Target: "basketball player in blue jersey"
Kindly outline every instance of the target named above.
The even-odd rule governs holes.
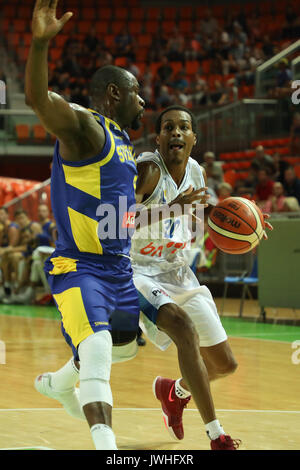
[[[112,66],[103,67],[94,74],[91,81],[92,110],[68,103],[60,95],[48,91],[48,70],[47,57],[50,40],[54,38],[72,16],[71,12],[65,13],[60,19],[56,18],[57,0],[36,0],[32,22],[32,40],[26,66],[25,87],[26,102],[35,112],[46,129],[57,137],[53,160],[51,182],[51,201],[58,234],[55,251],[46,263],[46,271],[51,290],[62,319],[62,332],[73,351],[74,358],[54,373],[41,374],[36,380],[35,385],[38,391],[50,397],[58,399],[73,416],[86,417],[96,450],[117,449],[115,438],[111,425],[112,406],[113,402],[110,384],[110,373],[113,353],[116,361],[121,354],[123,360],[135,356],[137,348],[136,337],[139,315],[138,296],[132,280],[132,270],[129,257],[130,247],[130,236],[98,239],[98,224],[102,220],[99,214],[102,204],[111,204],[118,215],[114,222],[117,228],[128,220],[128,210],[135,202],[135,184],[137,176],[135,157],[130,140],[124,129],[129,128],[137,129],[144,110],[144,102],[139,95],[139,86],[135,76],[123,69]],[[75,388],[80,380],[80,408]],[[123,205],[119,202],[123,195]]]
[[[185,223],[184,216],[163,220],[154,239],[147,227],[137,230],[133,237],[131,253],[134,272],[134,281],[139,293],[143,330],[154,344],[164,351],[173,341],[177,348],[179,365],[183,378],[173,380],[161,377],[156,378],[153,385],[154,394],[160,400],[167,429],[175,439],[183,439],[184,435],[182,420],[182,414],[192,395],[204,423],[213,450],[234,450],[239,446],[239,442],[226,435],[216,416],[209,381],[225,376],[235,371],[237,365],[229,344],[226,333],[220,321],[214,301],[207,287],[201,286],[186,261],[184,250],[189,250],[189,243],[193,236]],[[156,127],[158,150],[154,152],[144,152],[137,158],[138,176],[136,194],[137,202],[143,204],[149,212],[155,205],[163,208],[162,203],[171,206],[176,202],[181,204],[186,202],[180,195],[190,193],[191,187],[201,192],[206,186],[205,170],[189,156],[196,141],[196,122],[192,113],[186,108],[174,105],[164,110],[158,118]],[[206,203],[206,198],[200,199],[199,203]]]

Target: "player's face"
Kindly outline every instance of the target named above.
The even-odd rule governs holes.
[[[121,108],[120,112],[122,115],[121,119],[125,125],[124,127],[128,127],[134,130],[136,130],[140,127],[141,123],[141,119],[143,115],[144,111],[145,101],[139,96],[139,85],[135,77],[130,73],[129,86],[121,90],[122,95],[122,99],[120,104]]]
[[[187,112],[180,110],[172,110],[165,113],[162,117],[160,134],[157,137],[157,142],[161,154],[165,161],[179,164],[187,160],[190,155],[192,149],[196,142],[196,135],[193,133],[191,116]]]
[[[49,211],[47,206],[45,205],[40,205],[38,208],[38,216],[40,220],[44,220],[48,218],[49,214]]]

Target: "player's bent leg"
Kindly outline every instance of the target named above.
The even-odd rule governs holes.
[[[96,450],[117,450],[114,433],[111,428],[111,418],[113,402],[110,384],[110,377],[112,358],[112,340],[110,332],[106,330],[101,330],[89,336],[80,343],[78,349],[80,364],[80,402],[89,425]]]
[[[189,389],[205,424],[212,422],[216,419],[213,401],[210,389],[209,380],[205,364],[200,354],[199,337],[193,322],[183,309],[172,303],[168,303],[161,306],[158,311],[156,324],[158,328],[167,333],[174,342],[177,348],[179,364],[183,378]],[[176,397],[171,395],[171,400],[161,400],[163,407],[163,412],[169,416],[169,425],[173,430],[175,434],[179,434],[179,439],[183,439],[182,417],[183,407],[181,410],[181,414],[171,410],[168,413],[167,406]]]
[[[200,347],[200,351],[206,366],[210,380],[213,380],[224,377],[235,372],[238,366],[237,362],[234,356],[230,346],[228,340],[212,346],[206,347]]]

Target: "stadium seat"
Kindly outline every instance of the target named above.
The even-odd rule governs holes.
[[[158,21],[161,17],[161,9],[158,7],[149,7],[148,9],[147,7],[146,15],[147,21],[152,20],[152,21],[154,20]]]
[[[123,21],[117,21],[119,20],[115,21],[111,24],[111,32],[113,35],[117,35],[120,34],[126,25],[127,24]]]
[[[194,8],[190,6],[180,6],[178,9],[178,18],[181,20],[192,20],[194,17]]]
[[[297,178],[300,178],[300,165],[297,165],[294,167]]]
[[[45,129],[42,125],[38,124],[36,124],[32,126],[33,132],[33,138],[35,143],[46,143],[47,137],[47,133]]]
[[[109,25],[107,21],[97,21],[95,24],[96,32],[99,36],[106,35],[108,32],[108,27]]]
[[[179,31],[183,34],[193,33],[193,22],[190,20],[180,20],[179,23],[178,28],[179,26]]]
[[[51,48],[50,51],[50,57],[52,62],[55,62],[61,58],[62,50],[61,48]]]
[[[199,69],[199,62],[196,60],[192,61],[187,61],[186,64],[186,74],[189,75],[193,75],[197,73]]]
[[[145,10],[142,8],[133,8],[131,12],[130,17],[133,22],[133,20],[135,21],[137,20],[141,22],[143,21],[145,14]]]
[[[78,23],[78,33],[86,35],[87,34],[90,32],[92,23],[91,22],[90,20],[80,20]]]
[[[126,21],[128,20],[129,10],[128,8],[124,8],[120,7],[122,8],[116,8],[114,12],[114,18],[119,21]]]
[[[145,33],[156,34],[158,31],[159,25],[158,21],[147,20],[145,23]]]
[[[94,21],[95,19],[96,13],[96,9],[88,7],[83,7],[81,13],[81,17],[83,20]]]
[[[236,171],[232,169],[224,172],[224,181],[230,184],[231,184],[232,187],[234,187],[237,177]]]
[[[28,142],[30,138],[30,129],[29,125],[25,124],[17,124],[15,127],[16,134],[17,138],[17,142],[20,144],[23,144]]]
[[[105,21],[109,21],[111,19],[113,12],[114,11],[110,8],[101,8],[101,11],[99,13],[99,20]]]
[[[149,34],[142,34],[138,36],[138,43],[139,47],[144,48],[149,48],[151,46],[152,40],[152,36]]]
[[[137,35],[142,33],[143,26],[141,21],[131,21],[127,23],[128,27],[128,30],[131,35]]]
[[[177,11],[176,7],[163,7],[162,10],[162,16],[164,20],[173,21],[175,21],[177,17]]]
[[[127,58],[125,57],[116,57],[114,63],[114,65],[121,67],[125,67],[127,63]]]
[[[176,28],[176,22],[172,20],[163,20],[161,24],[161,28],[163,32],[163,33],[167,34],[171,34],[173,33],[175,28]]]

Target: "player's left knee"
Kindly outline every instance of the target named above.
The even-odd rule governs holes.
[[[238,364],[233,356],[229,356],[231,357],[227,357],[224,361],[221,367],[217,368],[219,369],[218,372],[224,376],[232,374],[235,372],[238,366]]]

